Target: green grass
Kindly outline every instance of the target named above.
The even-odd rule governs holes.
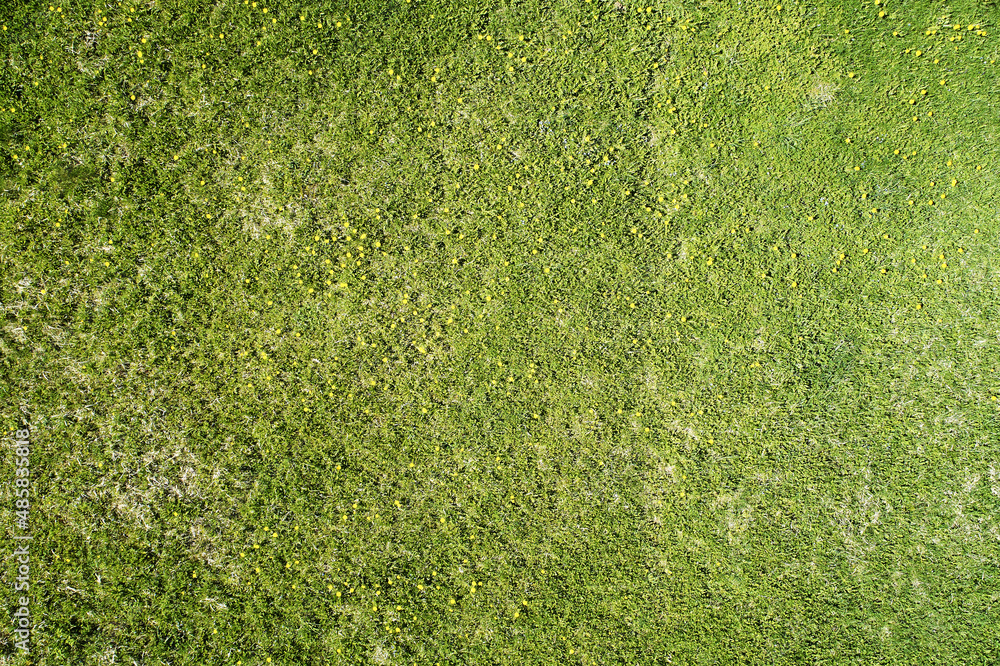
[[[75,1],[4,8],[0,78],[1,423],[5,430],[31,425],[32,664],[992,664],[1000,661],[998,400],[1000,163],[995,5],[978,2],[655,3],[394,1],[304,5],[176,0],[116,4]],[[0,665],[28,664],[3,633]],[[5,522],[15,536],[11,485],[4,479]],[[15,478],[13,445],[3,477]]]

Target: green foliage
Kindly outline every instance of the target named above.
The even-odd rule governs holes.
[[[5,429],[32,426],[32,555],[33,663],[265,664],[710,663],[983,664],[997,662],[997,541],[997,306],[996,37],[981,3],[726,3],[524,2],[488,6],[419,0],[294,4],[173,1],[20,6],[4,13],[0,170],[5,184],[0,212],[0,420]],[[21,664],[7,635],[0,637],[0,664]]]

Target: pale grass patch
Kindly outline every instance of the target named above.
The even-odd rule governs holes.
[[[823,512],[839,536],[846,552],[848,561],[853,564],[864,562],[870,553],[877,549],[877,544],[870,540],[868,533],[874,526],[879,524],[882,513],[886,510],[886,503],[871,491],[867,483],[856,488],[851,495],[838,501],[832,498],[820,498]],[[864,472],[864,477],[871,478],[871,470],[866,468]]]
[[[584,444],[588,446],[592,446],[596,444],[596,439],[594,433],[602,428],[604,424],[596,415],[592,415],[588,412],[584,412],[580,414],[574,414],[570,421],[569,428],[569,435],[572,440],[578,444]]]
[[[771,387],[778,388],[784,386],[789,382],[793,375],[792,371],[789,369],[772,366],[767,368],[767,381]]]
[[[539,441],[534,441],[530,443],[537,459],[537,468],[544,473],[550,469],[550,454],[547,446],[543,443]]]
[[[13,324],[9,324],[3,328],[13,339],[19,343],[24,344],[28,344],[28,338],[24,328]]]
[[[689,259],[692,252],[696,251],[697,243],[697,239],[693,237],[685,237],[680,239],[680,245],[678,251],[677,256],[680,261],[686,261]]]
[[[980,474],[968,473],[962,485],[962,487],[965,493],[971,493],[978,485],[983,476]]]
[[[684,425],[684,422],[675,419],[664,424],[667,430],[679,434],[684,435],[687,441],[685,443],[688,450],[691,450],[691,440],[695,439],[697,435],[696,429],[689,425]]]
[[[114,664],[119,663],[117,660],[117,651],[115,645],[110,645],[103,651],[92,655],[97,664]]]
[[[658,526],[662,526],[668,519],[664,508],[667,497],[677,491],[675,487],[679,480],[679,475],[674,464],[670,462],[659,449],[649,446],[645,451],[651,469],[643,483],[643,504],[653,523]]]
[[[149,515],[150,511],[149,507],[156,489],[149,487],[143,491],[128,483],[118,483],[108,489],[111,499],[111,507],[117,515],[128,519],[133,525],[137,525],[148,531],[151,527]],[[104,486],[104,479],[94,488],[100,488]],[[90,494],[95,500],[97,496],[92,489]]]
[[[833,102],[840,87],[830,82],[821,80],[816,80],[810,88],[807,95],[807,99],[804,105],[807,110],[819,108],[825,108]]]
[[[733,493],[722,493],[712,502],[711,507],[715,510],[723,512],[722,521],[725,528],[724,532],[729,546],[735,546],[743,543],[743,536],[753,523],[755,507],[750,503],[742,500],[742,489]]]
[[[374,663],[381,665],[385,665],[394,663],[390,652],[381,644],[376,646],[372,652],[371,658]]]
[[[647,363],[644,369],[643,383],[646,389],[650,394],[655,396],[658,395],[658,389],[660,377],[660,374],[653,364]]]
[[[693,175],[707,186],[711,186],[714,181],[705,165],[699,165],[693,169]]]
[[[218,599],[206,597],[200,601],[211,609],[211,610],[216,612],[225,610],[229,607],[223,602],[218,601]]]
[[[580,379],[580,384],[586,388],[590,392],[596,390],[599,380],[598,376],[592,373],[582,373]]]

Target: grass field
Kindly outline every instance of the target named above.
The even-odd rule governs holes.
[[[3,459],[4,584],[10,617],[28,593],[32,630],[27,658],[10,630],[0,635],[0,665],[531,664],[1000,664],[1000,64],[996,2],[719,2],[363,0],[334,3],[50,0],[1,8],[0,427],[8,434]],[[16,593],[17,549],[30,534],[30,590]],[[16,469],[28,469],[30,510],[15,505]],[[19,463],[14,430],[28,427],[30,454]]]

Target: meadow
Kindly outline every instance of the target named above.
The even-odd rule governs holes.
[[[47,1],[0,8],[0,308],[0,426],[7,436],[2,468],[6,608],[17,607],[15,536],[31,533],[30,656],[0,633],[0,665],[591,664],[1000,664],[1000,291],[1000,48],[996,1],[844,1],[358,0],[304,3],[257,0]],[[30,428],[30,514],[15,521],[15,430]]]

